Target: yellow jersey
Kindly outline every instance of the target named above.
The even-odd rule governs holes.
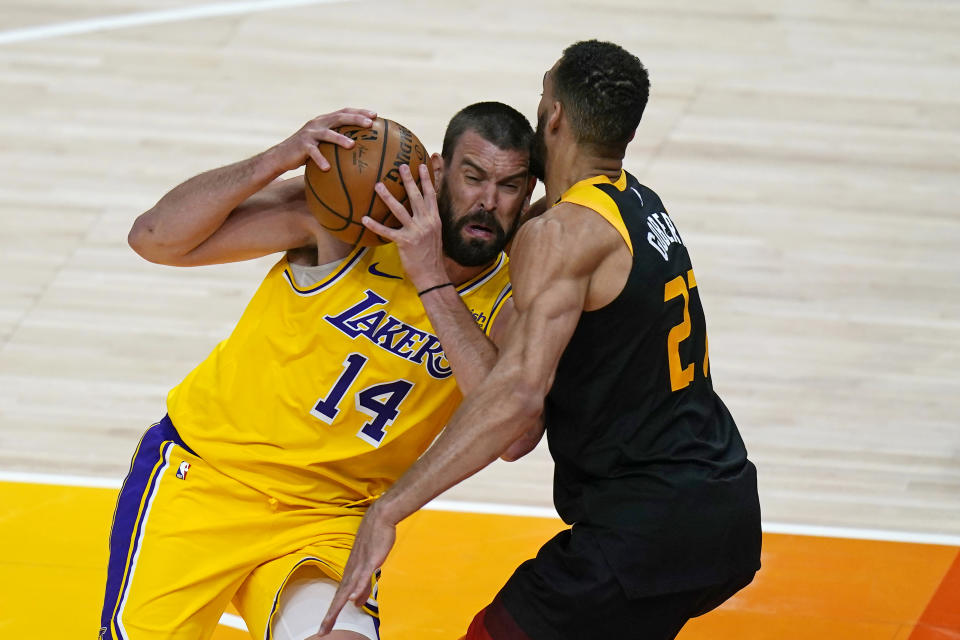
[[[215,469],[286,504],[338,509],[364,504],[382,493],[425,451],[462,400],[446,356],[412,284],[406,278],[395,244],[354,249],[329,275],[308,288],[299,285],[285,256],[272,268],[246,308],[233,332],[167,396],[167,410],[183,441]],[[511,293],[507,256],[501,253],[494,263],[457,290],[486,334]]]

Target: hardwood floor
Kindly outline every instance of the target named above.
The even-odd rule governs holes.
[[[122,477],[139,433],[164,413],[164,395],[227,334],[273,259],[179,271],[142,262],[124,244],[131,221],[172,186],[195,173],[252,155],[294,132],[309,117],[347,105],[372,107],[412,128],[431,151],[438,149],[447,118],[470,101],[499,98],[534,118],[542,74],[569,43],[592,36],[617,41],[638,55],[651,69],[653,96],[625,166],[661,195],[692,253],[709,325],[712,369],[717,388],[735,415],[759,471],[765,520],[960,535],[960,215],[957,204],[960,163],[960,5],[946,1],[678,2],[488,2],[467,6],[436,1],[315,3],[213,17],[191,18],[63,35],[41,33],[9,43],[3,35],[31,27],[195,6],[186,2],[113,1],[96,3],[12,0],[5,5],[0,39],[0,469]],[[551,464],[544,446],[520,463],[495,465],[447,496],[461,499],[549,506]]]

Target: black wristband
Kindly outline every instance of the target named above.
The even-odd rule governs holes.
[[[447,282],[445,283],[436,285],[425,289],[421,291],[418,291],[417,295],[422,296],[427,293],[434,290],[449,286],[454,287],[455,285],[451,282]]]

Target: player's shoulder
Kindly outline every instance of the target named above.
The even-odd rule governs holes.
[[[584,224],[589,224],[588,220],[592,211],[587,207],[569,202],[560,201],[541,215],[526,222],[519,230],[518,236],[522,235],[530,239],[539,239],[575,232]]]
[[[578,247],[585,248],[606,246],[617,242],[619,235],[609,223],[605,216],[601,215],[592,207],[577,203],[561,201],[538,219],[543,227],[539,231],[544,237],[564,247],[572,245]]]
[[[540,268],[544,265],[551,264],[560,271],[572,273],[589,272],[607,256],[618,249],[623,242],[618,232],[596,212],[585,206],[567,202],[560,202],[542,215],[526,223],[519,231],[511,257],[514,271],[530,268]]]

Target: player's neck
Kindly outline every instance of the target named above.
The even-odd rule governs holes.
[[[554,156],[548,159],[545,186],[547,202],[553,204],[572,186],[580,181],[601,175],[605,175],[613,181],[618,179],[622,170],[622,158],[616,158],[597,155],[587,147],[574,144],[568,144],[561,147]]]
[[[450,280],[458,287],[472,279],[490,267],[493,262],[475,267],[471,267],[463,266],[447,256],[444,256],[444,262],[445,270]]]

